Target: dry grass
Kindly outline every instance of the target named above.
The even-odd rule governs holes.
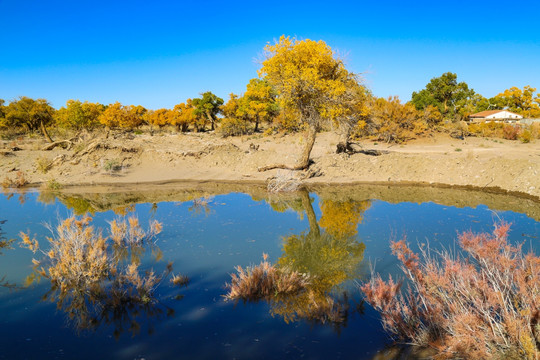
[[[503,358],[540,359],[540,258],[533,253],[523,254],[521,247],[507,244],[508,224],[502,224],[495,227],[493,234],[479,234],[465,233],[460,236],[460,246],[466,253],[465,257],[452,256],[443,252],[437,260],[424,252],[422,265],[419,256],[411,251],[403,240],[392,244],[392,251],[402,263],[402,268],[412,285],[404,295],[401,291],[401,283],[395,283],[391,278],[386,283],[377,275],[361,288],[368,302],[380,312],[385,329],[399,338],[423,346],[429,346],[438,350],[440,358],[496,359]]]
[[[275,177],[268,180],[267,187],[268,192],[273,193],[286,192],[290,192],[297,191],[302,185],[300,180],[295,177],[295,171],[278,171]]]
[[[186,286],[188,285],[190,280],[189,279],[187,276],[180,274],[174,275],[174,273],[170,280],[171,283],[176,286],[181,287]]]
[[[256,301],[271,298],[279,295],[295,293],[305,288],[309,282],[308,276],[294,271],[289,271],[278,268],[267,261],[268,254],[263,254],[263,260],[259,265],[248,267],[244,269],[240,266],[236,266],[237,274],[231,274],[231,283],[225,284],[229,292],[224,296],[228,300],[236,300],[241,299],[245,301]]]
[[[28,184],[25,173],[22,171],[18,171],[15,176],[14,178],[7,176],[4,179],[2,183],[2,187],[5,189],[12,188],[19,188],[23,187]]]
[[[154,295],[156,289],[162,281],[173,270],[170,263],[162,274],[157,274],[151,270],[143,271],[139,269],[140,257],[143,250],[142,245],[150,243],[161,230],[161,224],[152,221],[148,231],[143,230],[135,217],[116,220],[110,223],[110,236],[104,236],[100,229],[95,229],[91,224],[92,219],[88,216],[78,218],[73,216],[64,220],[55,228],[50,227],[52,236],[47,238],[50,246],[49,250],[42,253],[46,256],[41,260],[33,260],[37,273],[51,281],[51,289],[44,298],[57,303],[58,308],[64,311],[78,330],[97,328],[102,323],[115,324],[115,335],[119,335],[128,323],[130,332],[134,333],[139,330],[135,318],[143,315],[152,316],[164,312],[157,307],[158,302]],[[21,233],[22,245],[35,252],[39,250],[39,244],[27,234]]]

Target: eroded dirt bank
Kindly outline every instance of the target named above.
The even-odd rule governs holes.
[[[263,183],[269,178],[277,176],[298,178],[309,186],[318,185],[364,183],[408,184],[413,183],[471,186],[480,189],[498,188],[504,191],[523,193],[536,198],[540,198],[540,142],[524,144],[514,141],[469,138],[458,140],[442,135],[432,138],[413,141],[405,145],[394,145],[360,142],[361,147],[382,151],[381,155],[375,156],[359,153],[351,155],[334,153],[338,135],[328,132],[319,135],[312,153],[313,164],[308,172],[290,173],[286,170],[256,171],[259,167],[276,162],[294,163],[303,144],[302,134],[266,137],[259,135],[223,139],[213,134],[110,135],[106,138],[89,136],[78,140],[68,149],[57,147],[51,150],[42,150],[47,144],[40,140],[3,141],[0,148],[0,173],[3,179],[14,178],[20,170],[29,182],[36,184],[58,183],[62,185],[130,184],[182,181],[224,181],[238,183]]]

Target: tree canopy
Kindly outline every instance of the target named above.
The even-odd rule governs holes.
[[[56,111],[54,118],[57,125],[62,127],[75,129],[92,128],[99,124],[98,118],[105,109],[104,105],[97,103],[91,103],[87,101],[83,103],[78,100],[68,100],[65,106]]]
[[[24,96],[12,102],[5,108],[5,122],[6,126],[19,127],[24,127],[30,131],[34,131],[40,129],[45,137],[51,142],[50,138],[45,129],[45,125],[46,125],[52,122],[55,111],[45,99],[39,99],[35,100]]]
[[[347,92],[347,83],[351,76],[345,67],[343,61],[336,56],[330,47],[324,41],[300,40],[288,37],[282,36],[276,44],[265,46],[266,57],[259,72],[259,76],[266,80],[276,89],[281,107],[291,109],[299,114],[301,122],[307,127],[307,139],[304,150],[297,165],[293,166],[281,165],[272,165],[260,169],[267,170],[274,168],[287,168],[295,170],[306,169],[309,165],[309,157],[315,141],[316,135],[323,121],[337,118],[343,111],[341,97]]]
[[[522,115],[526,117],[540,117],[540,93],[535,93],[537,89],[528,85],[521,89],[517,87],[512,87],[497,95],[489,100],[498,108],[504,108]]]
[[[224,103],[223,99],[208,91],[201,94],[203,96],[200,98],[195,98],[191,101],[194,107],[194,115],[200,117],[206,117],[211,124],[211,130],[215,130],[215,123],[217,120],[217,116],[221,110],[220,108]]]
[[[470,98],[475,94],[474,90],[470,89],[465,82],[457,82],[457,76],[455,73],[447,72],[439,77],[433,78],[429,82],[424,89],[418,92],[413,92],[411,101],[417,110],[423,110],[430,105],[437,107],[442,114],[447,117],[450,117],[455,115],[457,111],[456,107],[462,102]]]

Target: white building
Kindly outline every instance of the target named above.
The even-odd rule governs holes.
[[[516,121],[524,118],[520,115],[507,110],[488,110],[484,111],[470,115],[469,118],[472,121],[479,122],[488,120],[491,121],[506,121],[504,120]]]

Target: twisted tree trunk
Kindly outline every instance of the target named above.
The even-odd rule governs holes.
[[[310,124],[307,131],[306,136],[306,142],[303,150],[301,156],[300,160],[297,165],[275,164],[269,165],[258,169],[259,172],[275,169],[303,170],[307,169],[310,164],[310,154],[313,148],[315,141],[318,128],[314,125]]]
[[[53,141],[49,135],[46,129],[42,120],[40,120],[40,125],[41,131],[42,133],[49,143],[53,143]]]

